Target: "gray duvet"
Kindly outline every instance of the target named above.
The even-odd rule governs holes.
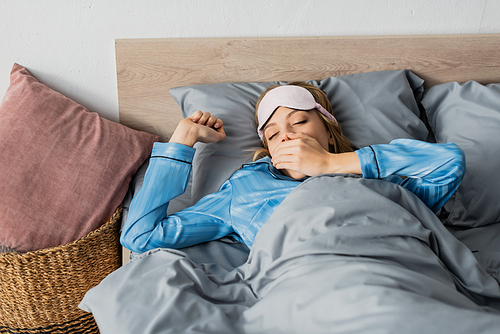
[[[392,183],[343,175],[323,175],[306,180],[290,194],[260,231],[246,261],[246,252],[235,243],[223,246],[232,254],[226,259],[212,263],[200,260],[189,252],[165,249],[150,251],[116,271],[87,293],[79,307],[92,312],[102,333],[428,333],[500,333],[500,283],[485,271],[468,248],[452,236],[435,215],[413,194]],[[208,243],[202,252],[208,254],[212,245]]]

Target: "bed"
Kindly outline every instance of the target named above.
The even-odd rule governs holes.
[[[500,84],[500,35],[486,35],[260,38],[155,39],[116,40],[117,77],[121,124],[156,135],[166,142],[180,119],[199,109],[209,110],[224,120],[228,138],[219,144],[198,145],[188,190],[169,205],[169,212],[180,210],[217,189],[249,156],[247,151],[259,145],[251,113],[257,97],[268,85],[294,80],[307,81],[323,89],[328,96],[345,134],[358,148],[403,137],[435,142],[456,142],[466,153],[467,172],[457,192],[436,215],[411,194],[390,183],[345,175],[324,175],[308,179],[290,194],[261,229],[251,250],[229,237],[180,250],[160,249],[133,255],[130,261],[88,292],[79,307],[92,313],[102,333],[494,333],[500,328],[500,232],[499,179],[496,172],[500,164]],[[131,185],[123,208],[126,217],[127,204],[140,187],[148,161],[140,167]]]

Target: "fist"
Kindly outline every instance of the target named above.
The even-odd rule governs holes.
[[[195,113],[181,121],[178,125],[169,141],[174,142],[192,147],[197,142],[210,143],[219,141],[225,139],[226,135],[223,128],[223,121],[208,112],[196,111]]]

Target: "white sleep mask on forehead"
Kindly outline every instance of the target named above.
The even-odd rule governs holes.
[[[306,88],[293,85],[283,85],[275,88],[269,91],[262,99],[258,108],[258,133],[260,138],[263,139],[263,133],[262,129],[277,108],[284,107],[296,110],[309,110],[316,109],[329,119],[336,122],[335,117],[321,106],[314,98],[314,97]]]

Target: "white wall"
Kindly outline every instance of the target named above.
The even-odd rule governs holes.
[[[105,117],[118,121],[118,105],[114,50],[114,38],[199,37],[300,36],[411,34],[459,34],[500,33],[500,0],[281,0],[277,1],[269,0],[115,0],[0,0],[0,98],[4,95],[9,83],[9,75],[12,64],[16,62],[28,68],[39,80]]]

